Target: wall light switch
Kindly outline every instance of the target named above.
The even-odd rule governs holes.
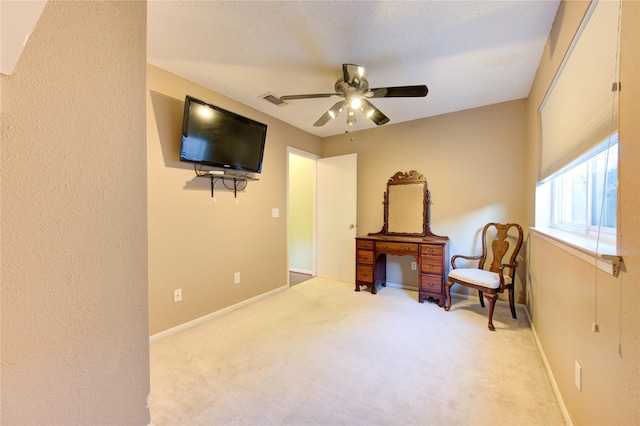
[[[273,208],[272,211],[272,217],[275,218],[279,217],[279,209],[277,208]]]

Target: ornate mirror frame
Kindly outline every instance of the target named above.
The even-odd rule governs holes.
[[[385,235],[418,237],[433,236],[430,230],[430,193],[427,186],[427,182],[423,175],[414,170],[407,173],[398,172],[387,181],[387,190],[384,194],[384,222],[382,231],[368,235]]]

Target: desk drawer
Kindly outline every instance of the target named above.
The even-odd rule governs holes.
[[[357,250],[357,263],[359,264],[363,264],[372,265],[374,262],[374,255],[373,251],[369,250]]]
[[[442,277],[435,275],[420,275],[420,291],[427,291],[433,293],[441,293],[443,289]]]
[[[376,250],[381,251],[389,251],[389,252],[393,251],[407,253],[418,253],[418,244],[412,243],[390,242],[376,242]]]
[[[374,247],[374,242],[371,240],[357,240],[357,243],[356,248],[359,249],[371,249],[371,251]]]
[[[439,245],[431,245],[423,244],[421,248],[421,253],[422,255],[433,256],[440,256],[440,258],[443,254],[443,246]]]
[[[362,266],[357,266],[357,278],[356,276],[357,281],[365,282],[368,283],[372,283],[373,281],[373,269],[372,267]]]
[[[442,275],[443,271],[442,262],[442,257],[427,256],[423,255],[421,257],[421,272],[424,273],[434,274],[438,275]]]

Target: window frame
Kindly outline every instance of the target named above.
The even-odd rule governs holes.
[[[617,233],[617,222],[615,228],[592,225],[590,220],[594,202],[602,202],[602,194],[598,194],[598,199],[594,200],[592,185],[594,174],[587,171],[588,182],[587,189],[587,200],[585,200],[585,224],[563,223],[559,220],[558,207],[558,179],[576,167],[587,164],[595,160],[598,155],[605,155],[607,162],[606,173],[610,170],[611,160],[610,156],[613,148],[617,151],[618,135],[617,131],[578,159],[538,184],[536,191],[536,229],[547,229],[557,237],[564,235],[566,240],[571,241],[578,237],[582,239],[580,245],[589,251],[595,252],[604,247],[609,251],[616,247]],[[618,203],[617,192],[618,188],[616,183],[616,212]],[[616,170],[618,158],[616,156],[615,160]]]
[[[593,187],[598,183],[594,180],[598,177],[595,169],[598,156],[604,155],[605,167],[605,173],[609,172],[612,160],[611,156],[613,151],[618,155],[618,136],[617,131],[596,147],[544,181],[551,184],[549,205],[550,211],[549,227],[567,232],[595,237],[599,235],[615,242],[617,227],[599,226],[600,218],[593,218],[593,211],[599,211],[602,207],[593,204],[602,202],[604,194],[596,193],[598,189]],[[563,179],[571,172],[582,166],[586,168],[584,173],[586,182],[584,206],[584,223],[567,221],[563,219],[562,204],[564,185]],[[617,171],[617,156],[614,163]],[[603,189],[608,182],[603,181]],[[617,210],[617,194],[616,196],[616,212]],[[617,178],[616,180],[616,192],[617,190]]]

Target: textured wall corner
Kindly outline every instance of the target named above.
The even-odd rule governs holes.
[[[149,424],[146,396],[149,392],[146,201],[146,119],[145,100],[146,78],[146,2],[48,2],[11,76],[2,76],[1,217],[2,345],[2,424],[84,423]]]

